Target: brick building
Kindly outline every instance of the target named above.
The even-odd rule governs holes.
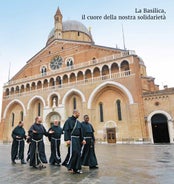
[[[44,126],[48,129],[55,119],[59,120],[62,127],[68,116],[71,116],[74,108],[79,109],[81,115],[80,120],[82,120],[84,114],[88,114],[95,129],[95,135],[98,140],[110,143],[123,142],[148,141],[152,143],[173,143],[174,139],[173,117],[174,101],[174,88],[160,90],[154,82],[154,78],[148,76],[146,72],[146,67],[142,59],[133,51],[96,45],[91,34],[90,29],[87,29],[81,22],[73,20],[63,21],[63,17],[59,8],[58,8],[54,17],[54,27],[50,33],[45,47],[35,54],[17,74],[9,81],[4,85],[3,90],[2,113],[0,127],[0,139],[4,141],[11,141],[11,132],[21,119],[25,121],[25,128],[27,131],[34,121],[35,117],[39,115],[43,117]]]

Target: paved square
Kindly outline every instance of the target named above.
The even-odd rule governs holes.
[[[126,144],[118,144],[114,145],[108,144],[96,144],[96,153],[98,160],[99,165],[99,169],[95,170],[89,170],[88,167],[83,167],[83,174],[72,174],[68,173],[65,167],[52,166],[48,164],[46,169],[40,170],[34,169],[29,166],[29,164],[21,165],[20,162],[14,165],[11,164],[10,156],[11,144],[0,144],[0,184],[46,184],[50,183],[55,184],[111,184],[174,184],[174,145],[160,145],[140,144],[136,145]],[[66,147],[63,143],[61,146],[62,160],[65,158],[66,152]],[[49,145],[46,145],[47,160],[50,154],[50,149]],[[25,152],[25,156],[29,146],[26,143]]]

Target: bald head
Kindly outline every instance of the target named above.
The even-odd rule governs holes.
[[[54,125],[57,126],[61,123],[56,119],[55,121],[54,119]]]
[[[37,124],[41,124],[42,122],[42,118],[43,117],[40,116],[36,117],[36,122]]]
[[[76,109],[74,109],[73,112],[73,116],[77,118],[81,115],[80,114],[78,110]]]

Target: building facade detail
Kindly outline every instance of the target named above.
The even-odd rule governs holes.
[[[12,77],[3,87],[3,91],[2,110],[0,126],[0,140],[10,142],[12,129],[17,125],[20,120],[25,121],[25,128],[27,131],[37,115],[42,117],[47,130],[57,118],[62,127],[67,118],[72,115],[73,109],[78,109],[81,115],[79,120],[83,121],[83,115],[88,114],[95,130],[95,136],[97,141],[111,143],[125,142],[129,143],[136,142],[161,143],[174,143],[174,88],[167,88],[160,90],[158,85],[155,84],[155,78],[147,75],[145,63],[135,52],[136,51],[108,47],[95,44],[90,29],[87,29],[85,25],[78,21],[74,20],[63,21],[63,15],[58,7],[54,17],[54,27],[50,32],[45,47],[28,60],[25,66]]]

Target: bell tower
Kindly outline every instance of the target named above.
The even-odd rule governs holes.
[[[59,6],[54,17],[54,25],[55,23],[54,31],[54,35],[56,39],[62,39],[62,19],[63,17],[59,8]]]

